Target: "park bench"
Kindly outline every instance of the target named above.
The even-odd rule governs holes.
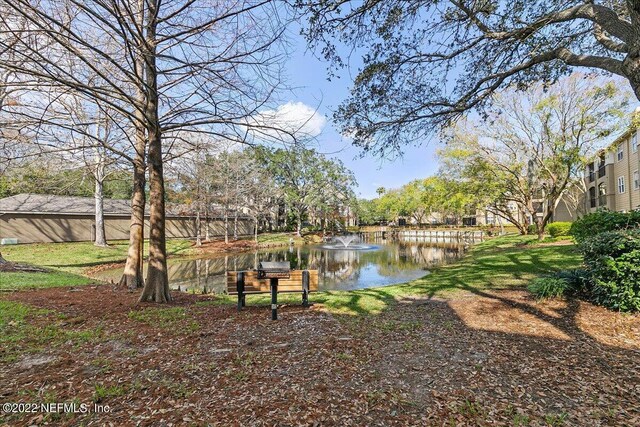
[[[237,307],[239,311],[245,306],[245,299],[247,294],[271,294],[271,302],[272,320],[277,320],[277,293],[301,293],[303,306],[309,306],[308,293],[318,291],[318,270],[290,270],[289,262],[261,262],[258,270],[238,271],[227,271],[227,291],[229,295],[237,295]]]

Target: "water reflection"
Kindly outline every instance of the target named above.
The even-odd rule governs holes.
[[[347,290],[381,286],[404,282],[424,276],[429,268],[456,260],[462,255],[464,248],[458,245],[439,245],[411,242],[387,242],[375,245],[369,250],[328,250],[318,246],[305,246],[263,250],[203,259],[173,261],[168,264],[170,285],[174,289],[180,288],[187,291],[224,293],[226,285],[225,276],[226,271],[255,269],[260,261],[289,261],[293,269],[319,269],[320,290]],[[103,271],[99,276],[104,279],[118,280],[121,269]]]

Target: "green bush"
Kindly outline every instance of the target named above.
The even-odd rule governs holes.
[[[548,224],[546,228],[548,233],[553,237],[564,236],[568,235],[572,226],[572,222],[554,222],[549,224]]]
[[[592,278],[590,273],[587,269],[581,268],[577,268],[579,269],[564,270],[557,272],[553,277],[563,280],[567,283],[567,293],[576,294],[589,297],[592,287]]]
[[[565,295],[579,295],[586,296],[590,295],[590,288],[592,287],[591,274],[585,269],[573,269],[560,271],[551,276],[542,277],[534,279],[528,287],[528,290],[540,299],[559,297]]]
[[[562,296],[569,290],[569,286],[566,280],[555,277],[541,277],[533,280],[527,289],[539,299],[554,298]]]
[[[626,213],[602,210],[594,213],[588,214],[577,220],[573,223],[570,230],[570,234],[574,236],[577,244],[581,246],[585,240],[595,235],[603,232],[620,230],[640,227],[640,209]]]
[[[628,229],[630,230],[608,231],[597,234],[590,238],[582,238],[581,249],[584,255],[585,264],[593,279],[593,285],[591,291],[591,297],[596,303],[622,311],[640,311],[640,229]]]
[[[538,229],[537,224],[532,224],[527,227],[527,234],[530,235],[537,235]]]

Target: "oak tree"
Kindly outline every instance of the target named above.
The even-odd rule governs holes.
[[[437,129],[448,125],[470,110],[481,109],[489,103],[493,93],[508,86],[523,88],[534,82],[552,83],[575,67],[617,76],[628,82],[640,100],[640,0],[514,0],[506,2],[494,0],[299,0],[295,3],[309,18],[304,32],[310,43],[337,67],[344,66],[349,58],[361,53],[362,61],[348,98],[342,103],[335,116],[345,134],[354,137],[354,143],[365,151],[384,156],[400,152],[403,144],[422,142]]]

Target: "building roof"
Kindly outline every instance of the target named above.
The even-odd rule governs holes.
[[[37,194],[30,194],[26,193],[0,199],[0,214],[7,213],[38,214],[77,215],[95,215],[95,199],[91,197],[79,197]],[[130,200],[104,198],[103,203],[104,214],[111,216],[130,216],[131,212]],[[166,217],[188,217],[195,216],[195,212],[187,206],[174,204],[166,204]],[[210,217],[220,217],[222,213],[216,210],[210,213]],[[246,218],[245,214],[240,214],[238,218]],[[149,212],[148,204],[145,210],[147,216]],[[228,213],[233,216],[233,211]]]
[[[36,194],[21,194],[1,199],[0,200],[0,213],[7,213],[55,214],[77,214],[82,215],[95,213],[95,199],[88,197],[78,197]],[[109,199],[104,199],[103,203],[105,214],[120,215],[130,215],[131,209],[129,200]]]
[[[607,147],[599,151],[599,153],[614,149],[616,147],[623,141],[630,137],[634,132],[638,130],[639,127],[635,124],[632,123],[629,127],[616,137],[611,143],[607,145]]]

